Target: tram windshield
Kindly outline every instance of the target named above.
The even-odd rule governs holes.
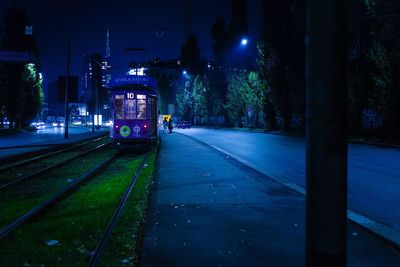
[[[130,99],[125,99],[125,95],[115,95],[115,119],[125,119],[129,120],[134,119],[145,119],[147,118],[146,107],[147,102],[146,101],[146,95],[142,95],[138,94],[139,95],[131,95]]]

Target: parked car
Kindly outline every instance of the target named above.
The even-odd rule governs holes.
[[[187,121],[182,121],[178,123],[177,126],[178,129],[186,129],[184,128],[190,129],[191,127],[191,123]]]

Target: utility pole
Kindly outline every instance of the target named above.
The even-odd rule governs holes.
[[[65,139],[68,139],[69,121],[69,97],[69,86],[70,66],[70,41],[68,41],[67,44],[67,71],[66,75],[65,94],[65,113],[64,130],[65,128],[64,135]]]
[[[347,80],[346,69],[346,50],[347,0],[307,0],[306,43],[306,267],[316,266],[335,267],[346,266],[347,196],[347,168],[346,103],[347,93],[346,84]]]

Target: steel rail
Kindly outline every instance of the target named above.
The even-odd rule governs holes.
[[[97,265],[106,246],[113,230],[117,224],[128,199],[144,166],[147,159],[150,153],[149,151],[144,157],[138,169],[132,178],[130,184],[126,190],[116,209],[107,226],[104,232],[102,237],[98,243],[94,251],[93,252],[88,264],[89,267],[93,267]]]
[[[78,158],[81,157],[85,156],[104,147],[104,146],[108,145],[112,143],[112,140],[108,142],[97,146],[96,147],[82,153],[78,155],[57,163],[47,167],[39,170],[35,172],[24,176],[20,178],[16,179],[4,184],[0,185],[0,190],[2,190],[9,187],[17,184],[23,181],[43,173],[65,164]]]
[[[66,147],[62,145],[55,145],[55,147],[60,146],[62,146],[61,149],[54,151],[41,155],[14,163],[1,167],[0,168],[0,172],[6,171],[6,170],[17,167],[18,166],[30,163],[46,158],[78,148],[88,144],[96,142],[105,138],[107,137],[100,137],[102,138],[98,138],[81,143]],[[47,146],[52,146],[50,145],[49,145]]]
[[[66,196],[87,180],[93,176],[106,165],[108,164],[118,156],[122,154],[122,151],[119,151],[98,164],[86,173],[78,178],[71,184],[57,193],[52,196],[25,214],[20,217],[16,220],[2,229],[0,231],[0,240],[6,237],[24,223],[28,221],[38,214],[42,212],[51,205],[55,204]]]

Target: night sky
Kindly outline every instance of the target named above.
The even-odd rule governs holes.
[[[149,60],[158,57],[162,59],[171,59],[180,56],[180,48],[184,41],[183,32],[183,15],[182,0],[148,0],[144,1],[128,0],[98,1],[84,1],[74,0],[64,1],[0,0],[0,20],[2,25],[6,11],[13,4],[25,10],[27,14],[40,50],[41,71],[44,76],[44,87],[47,87],[47,83],[55,80],[59,74],[66,74],[66,60],[67,40],[71,40],[71,75],[80,75],[82,68],[82,54],[105,53],[106,31],[107,27],[110,32],[110,36],[112,67],[112,73],[124,72],[129,61]],[[230,0],[192,0],[192,32],[198,36],[202,58],[209,59],[212,55],[211,48],[212,40],[210,32],[211,26],[217,15],[223,15],[226,24],[231,20]],[[261,19],[261,0],[248,0],[249,31],[250,39],[254,40],[258,37]],[[133,47],[146,49],[145,55],[134,53],[125,54],[122,50]],[[165,29],[164,37],[157,37],[155,33],[157,29]],[[251,43],[253,51],[255,42]]]

